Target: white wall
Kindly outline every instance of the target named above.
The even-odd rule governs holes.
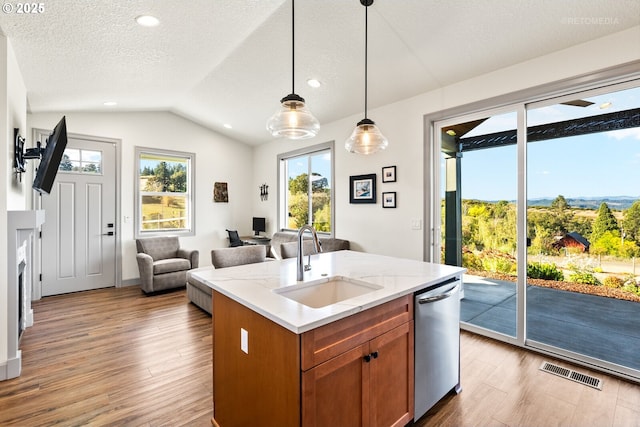
[[[4,188],[6,196],[0,196],[0,245],[0,378],[5,378],[2,372],[7,361],[8,355],[7,341],[8,337],[7,330],[8,324],[7,311],[7,276],[8,272],[7,259],[7,210],[23,210],[26,206],[26,198],[24,194],[24,179],[22,184],[18,183],[13,172],[13,159],[14,147],[13,142],[14,128],[20,128],[20,132],[23,136],[26,131],[26,89],[11,45],[7,39],[0,33],[0,134],[3,138],[6,156],[3,162],[3,169],[0,173],[0,188]]]
[[[211,265],[210,249],[228,246],[226,228],[236,228],[243,234],[251,231],[252,204],[247,195],[257,193],[251,186],[251,166],[253,162],[251,147],[220,135],[190,121],[168,112],[138,112],[134,113],[65,113],[68,133],[110,138],[121,140],[121,184],[120,193],[121,207],[119,231],[122,245],[122,277],[125,282],[140,277],[135,257],[136,253],[134,231],[134,208],[135,146],[152,147],[196,153],[196,192],[196,237],[181,237],[181,245],[186,248],[198,249],[200,253],[200,266]],[[48,113],[44,114],[29,114],[28,120],[29,128],[52,129],[64,113]],[[213,182],[227,182],[229,190],[229,203],[213,203]],[[129,223],[124,221],[125,216],[130,218]]]
[[[375,121],[390,142],[389,147],[383,152],[367,156],[351,154],[344,150],[344,142],[362,116],[358,115],[331,123],[322,123],[319,135],[312,139],[301,142],[278,140],[257,148],[254,155],[254,187],[265,181],[273,191],[268,202],[254,202],[254,211],[262,211],[274,225],[277,218],[277,159],[277,155],[298,148],[335,139],[335,187],[336,237],[350,239],[354,249],[375,253],[423,260],[424,230],[411,230],[411,220],[423,219],[424,132],[424,116],[443,110],[574,77],[630,62],[640,60],[640,25],[631,29],[488,74],[420,95],[410,99],[368,111],[369,118]],[[374,205],[349,204],[349,175],[378,173],[378,203]],[[383,191],[397,191],[397,209],[385,209],[381,207],[380,196]],[[380,176],[382,167],[397,165],[397,183],[383,183]]]
[[[170,113],[67,113],[68,132],[122,140],[121,154],[122,186],[120,194],[122,205],[121,217],[133,217],[134,145],[169,148],[196,152],[197,236],[183,239],[183,246],[200,249],[202,265],[210,265],[209,249],[226,245],[224,228],[233,227],[244,233],[250,232],[251,216],[266,216],[269,221],[269,234],[275,231],[277,212],[277,154],[331,140],[336,140],[335,186],[336,202],[336,237],[352,240],[354,249],[415,259],[423,258],[423,230],[410,230],[411,219],[423,219],[423,137],[423,115],[527,88],[593,72],[640,59],[640,26],[559,52],[427,93],[401,102],[370,110],[369,115],[391,141],[387,151],[367,157],[349,154],[341,147],[362,115],[357,115],[331,123],[323,123],[320,134],[314,139],[302,142],[279,140],[254,149],[205,129]],[[21,209],[28,205],[29,189],[22,190],[12,184],[13,126],[24,127],[26,91],[10,46],[0,34],[0,118],[0,135],[5,135],[5,170],[0,173],[0,187],[7,189],[7,197],[0,197],[0,228],[7,230],[6,209]],[[398,192],[398,209],[382,209],[380,201],[374,205],[349,205],[348,179],[350,175],[373,173],[380,175],[382,167],[396,165],[398,182],[383,184],[378,177],[378,198],[383,190]],[[123,277],[124,281],[138,278],[132,223],[121,222]],[[29,115],[29,127],[51,129],[63,113]],[[229,204],[211,202],[214,181],[229,182]],[[0,367],[6,360],[6,315],[0,316]],[[0,233],[0,278],[6,278],[6,233]],[[6,280],[0,280],[0,313],[6,313]],[[270,193],[268,201],[259,201],[259,185],[269,184]],[[30,129],[24,133],[30,143]]]

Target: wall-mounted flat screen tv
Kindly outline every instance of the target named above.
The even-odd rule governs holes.
[[[52,133],[48,138],[42,153],[40,162],[37,168],[37,172],[32,187],[35,190],[41,193],[50,194],[67,143],[67,133],[65,116],[63,116],[54,129]]]

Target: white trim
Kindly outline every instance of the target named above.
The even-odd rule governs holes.
[[[439,252],[440,210],[435,208],[440,206],[439,178],[440,174],[440,152],[438,131],[445,123],[450,124],[464,122],[480,116],[486,117],[506,107],[518,112],[517,145],[518,178],[517,183],[517,218],[518,260],[518,265],[516,337],[512,337],[466,323],[461,322],[461,328],[469,331],[531,350],[559,357],[584,366],[636,381],[640,379],[638,372],[632,369],[535,342],[526,340],[526,242],[526,215],[527,196],[526,191],[526,110],[554,104],[564,101],[625,89],[638,86],[640,77],[640,61],[635,61],[624,65],[543,85],[430,114],[424,115],[424,142],[425,152],[424,175],[425,201],[424,218],[425,228],[423,252],[425,259],[439,262]]]
[[[135,238],[148,237],[170,234],[180,236],[194,236],[196,233],[196,186],[195,182],[196,172],[196,154],[191,152],[170,150],[150,147],[135,146],[135,154],[134,165],[135,169],[134,178],[134,232]],[[160,156],[173,157],[180,159],[186,159],[188,164],[187,193],[177,193],[179,196],[187,196],[189,225],[188,229],[172,229],[148,231],[142,231],[140,227],[141,223],[141,201],[140,178],[140,157],[142,153],[155,154]],[[175,193],[161,193],[164,194],[177,194]]]
[[[331,229],[330,233],[322,232],[318,232],[334,237],[335,235],[335,141],[327,142],[283,153],[277,155],[277,174],[278,178],[277,205],[278,214],[277,215],[277,231],[292,231],[287,228],[286,213],[283,204],[286,203],[287,185],[286,169],[282,167],[284,161],[293,158],[310,155],[328,150],[330,154],[331,172]]]

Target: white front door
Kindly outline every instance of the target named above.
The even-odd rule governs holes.
[[[114,143],[70,137],[53,187],[50,195],[42,194],[42,208],[46,213],[46,220],[42,227],[42,295],[45,296],[115,286],[116,254],[116,148]]]

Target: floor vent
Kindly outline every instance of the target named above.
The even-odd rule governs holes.
[[[602,390],[602,381],[598,378],[584,374],[552,364],[548,362],[543,362],[542,367],[541,365],[540,370],[559,376],[563,377],[590,387]]]

